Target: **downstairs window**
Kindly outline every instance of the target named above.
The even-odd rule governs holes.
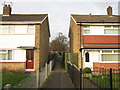
[[[0,50],[0,60],[12,60],[13,57],[12,56],[13,51],[11,50]]]
[[[102,51],[101,57],[102,61],[120,61],[120,55],[119,50],[113,50],[109,51],[111,50],[107,51],[107,49],[105,53],[105,51]]]

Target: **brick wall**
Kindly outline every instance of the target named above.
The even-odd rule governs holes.
[[[93,65],[93,71],[97,71],[96,70],[101,68],[108,69],[112,68],[113,69],[119,69],[120,67],[120,63],[104,63],[94,62]]]
[[[2,65],[2,69],[3,73],[5,71],[13,71],[20,72],[25,70],[25,65],[27,65],[23,62],[7,62],[3,63],[0,63]]]
[[[40,58],[40,24],[36,24],[38,25],[35,25],[35,45],[34,56],[35,70],[38,68],[39,68]]]
[[[49,18],[45,19],[45,21],[41,24],[36,25],[35,40],[35,49],[34,54],[35,52],[34,56],[35,60],[35,70],[39,68],[40,66],[40,68],[44,66],[48,59],[49,47],[49,34],[50,34],[48,29],[49,29],[48,19]]]
[[[41,23],[40,32],[40,67],[43,67],[48,60],[49,48],[49,38],[50,36],[49,29],[48,16],[42,24]]]
[[[69,36],[70,38],[70,53],[78,53],[78,66],[79,68],[82,67],[82,61],[81,52],[79,50],[81,46],[81,43],[80,38],[81,40],[80,36],[81,34],[80,25],[77,25],[71,17],[70,26]]]

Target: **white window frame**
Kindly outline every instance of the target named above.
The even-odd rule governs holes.
[[[7,59],[5,60],[0,60],[1,61],[8,61],[6,60],[10,61],[13,60],[14,56],[14,51],[12,50],[11,49],[12,53],[12,59],[10,60],[8,60],[8,52],[10,50],[6,50],[6,52],[0,52],[1,53],[6,53],[7,54],[6,57]]]
[[[82,26],[82,35],[91,35],[91,33],[90,26]],[[84,34],[84,32],[83,34],[84,30],[89,30],[89,34]]]
[[[120,26],[119,25],[115,25],[111,26],[107,25],[105,26],[104,27],[104,35],[120,35],[120,34],[105,34],[105,31],[106,29],[111,30],[119,30],[120,32]],[[114,28],[114,26],[117,26],[117,28]],[[110,28],[105,27],[108,26]]]
[[[35,34],[35,25],[27,25],[27,30],[27,34]],[[29,26],[33,26],[33,33],[28,33],[29,32],[28,29],[29,31]]]
[[[16,26],[18,25],[0,25],[0,35],[5,35],[3,34],[8,35],[14,34],[12,35],[17,35],[16,30]],[[35,25],[25,25],[27,30],[26,29],[26,33],[19,33],[22,34],[26,34],[28,35],[31,34],[29,35],[33,34],[31,35],[35,34]],[[29,26],[33,26],[33,33],[28,33]],[[3,33],[2,29],[3,30],[2,28],[5,26],[7,27],[7,29],[6,33]],[[13,28],[11,28],[9,27],[13,26]],[[10,30],[12,30],[12,31],[12,34],[11,31]],[[12,29],[14,29],[13,31]],[[21,26],[21,25],[20,24],[20,26]],[[22,24],[22,26],[23,26],[23,25]]]
[[[120,53],[115,53],[114,51],[116,50],[109,50],[108,51],[112,51],[112,53],[104,53],[101,51],[107,51],[107,50],[100,50],[100,62],[103,63],[120,63],[120,61],[102,61],[102,55],[105,54],[117,54],[118,55],[119,54],[120,56]],[[118,50],[118,49],[117,48],[117,50]]]
[[[11,34],[15,34],[15,25],[0,25],[1,31],[0,35],[3,34],[9,34],[7,35]],[[2,30],[2,28],[5,26],[7,26],[7,33],[2,33],[3,28]],[[11,28],[9,27],[13,26],[14,28],[14,29],[13,33],[10,33]]]

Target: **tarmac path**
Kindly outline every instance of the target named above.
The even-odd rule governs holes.
[[[74,89],[74,87],[70,78],[66,71],[64,69],[60,59],[59,58],[56,62],[55,68],[54,69],[48,77],[44,84],[40,87],[43,88],[69,88],[70,90],[70,88]]]

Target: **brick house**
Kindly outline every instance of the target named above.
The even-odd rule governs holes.
[[[77,15],[73,14],[71,15],[70,28],[69,34],[70,40],[70,52],[72,53],[76,53],[80,54],[78,56],[79,60],[78,61],[79,65],[79,69],[81,67],[85,68],[86,67],[90,67],[93,71],[95,67],[99,68],[104,68],[106,69],[111,68],[116,69],[120,68],[120,57],[119,59],[120,51],[120,39],[119,41],[120,35],[120,29],[119,21],[120,15],[113,15],[112,12],[112,8],[110,5],[107,9],[107,15]]]
[[[0,63],[2,63],[2,69],[4,70],[23,71],[30,71],[28,72],[36,71],[39,67],[43,67],[47,61],[48,60],[49,48],[49,41],[50,33],[49,28],[48,15],[46,14],[11,14],[12,9],[10,5],[4,5],[3,10],[3,14],[0,15],[0,20],[1,18],[0,25]]]

